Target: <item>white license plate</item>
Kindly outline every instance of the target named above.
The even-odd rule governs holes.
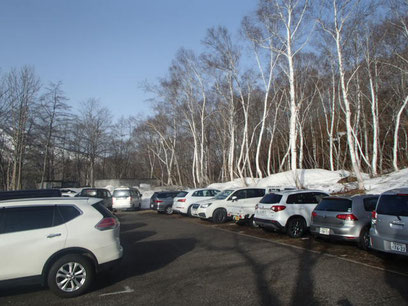
[[[330,234],[330,230],[331,229],[327,228],[320,227],[319,232],[320,234],[324,235],[328,235]]]
[[[407,252],[406,248],[406,244],[400,243],[392,242],[390,243],[391,249],[392,250],[394,251],[406,253]]]

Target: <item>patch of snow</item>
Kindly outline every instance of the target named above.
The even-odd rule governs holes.
[[[396,188],[404,187],[408,187],[408,168],[401,170],[384,175],[383,176],[365,180],[364,182],[367,193],[381,193],[388,190]]]

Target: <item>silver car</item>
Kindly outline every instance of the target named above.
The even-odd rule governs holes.
[[[312,221],[310,229],[311,233],[316,236],[328,237],[357,242],[362,249],[368,249],[370,245],[369,232],[372,212],[375,208],[379,195],[357,195],[350,197],[325,197],[316,207],[312,213]]]
[[[408,240],[408,187],[386,191],[382,194],[379,199],[375,210],[372,215],[372,224],[370,232],[371,247],[376,250],[408,256],[407,248]]]

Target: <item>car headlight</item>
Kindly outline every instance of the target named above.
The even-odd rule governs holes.
[[[204,204],[200,204],[202,205],[199,207],[203,208],[206,208],[212,205],[212,203],[208,203]]]

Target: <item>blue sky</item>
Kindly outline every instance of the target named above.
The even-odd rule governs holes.
[[[63,81],[63,87],[70,104],[77,110],[81,103],[92,97],[100,99],[101,103],[110,109],[116,119],[122,116],[142,114],[147,115],[150,110],[150,104],[145,100],[151,97],[140,88],[139,84],[145,81],[152,82],[165,75],[172,60],[180,46],[200,52],[200,43],[209,27],[223,25],[230,29],[232,33],[237,34],[242,18],[256,9],[257,0],[91,0],[0,0],[0,70],[5,73],[11,68],[26,65],[34,66],[43,83]]]

